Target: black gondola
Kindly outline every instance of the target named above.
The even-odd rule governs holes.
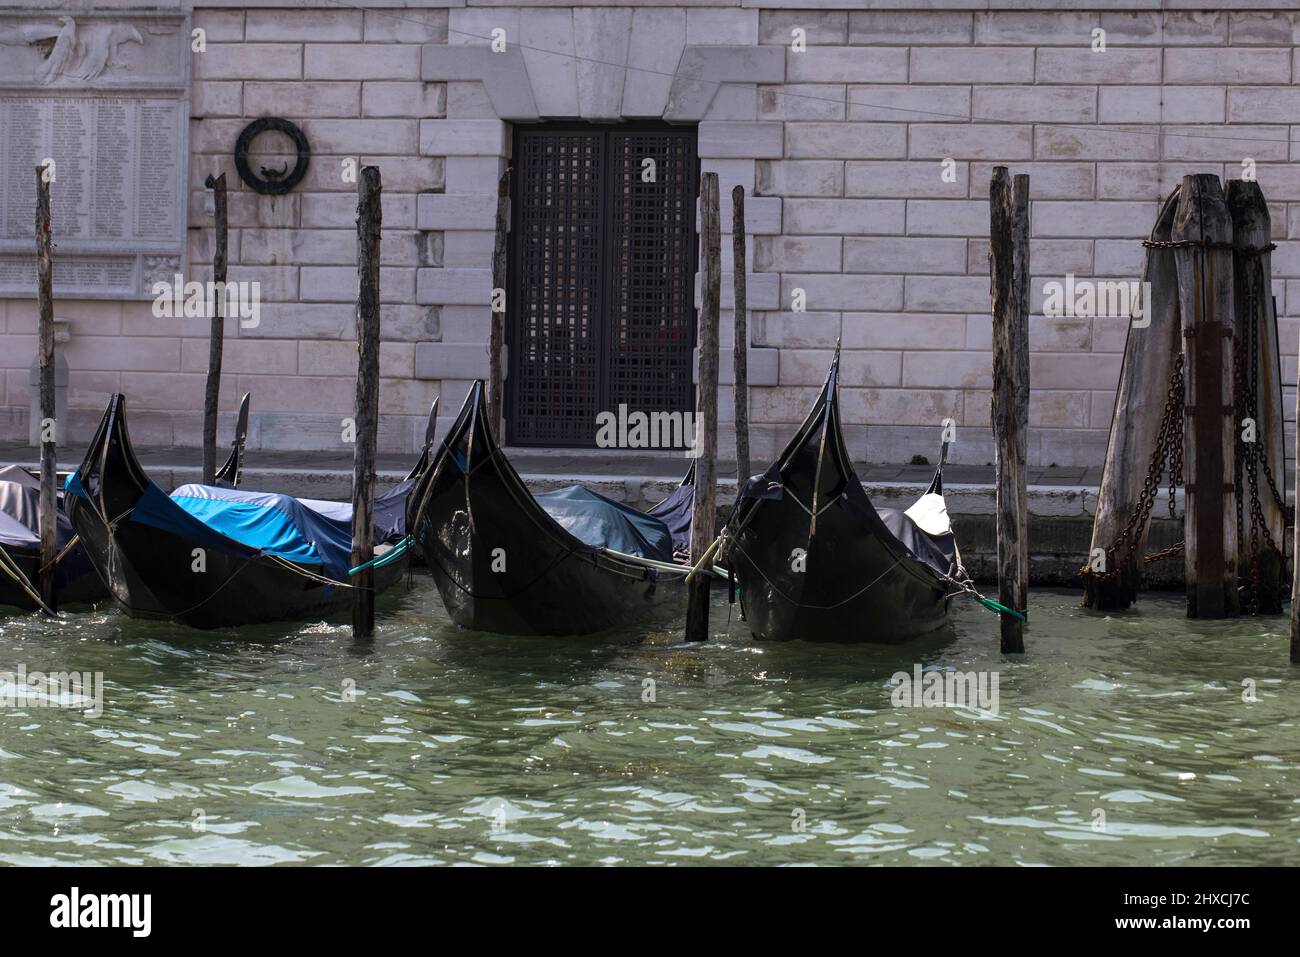
[[[0,468],[0,605],[11,606],[28,611],[40,608],[39,598],[41,587],[40,562],[39,474],[17,465]],[[56,557],[54,587],[56,606],[90,604],[107,599],[107,592],[93,570],[83,547],[77,542],[64,507],[61,491],[56,506]]]
[[[640,512],[578,486],[533,496],[496,443],[488,418],[484,384],[476,382],[427,472],[409,498],[407,523],[414,545],[429,566],[450,617],[457,625],[476,631],[529,635],[583,635],[643,622],[682,610],[686,566],[673,563],[673,553],[685,545],[693,490],[688,477],[674,494],[649,512]]]
[[[0,605],[11,605],[27,611],[41,607],[36,599],[40,592],[39,472],[15,465],[0,468]],[[84,545],[74,532],[65,507],[65,490],[59,487],[56,514],[57,524],[55,578],[55,607],[98,603],[110,597],[102,578],[96,572]],[[237,488],[240,479],[247,428],[250,396],[247,392],[241,400],[232,451],[215,476],[215,484],[229,488]]]
[[[187,484],[169,496],[150,481],[131,448],[123,395],[113,396],[81,467],[69,478],[67,501],[71,523],[84,542],[92,563],[118,605],[132,617],[175,621],[200,629],[326,617],[345,610],[351,602],[348,571],[351,537],[351,505],[217,487]],[[374,502],[376,552],[381,555],[405,536],[405,498],[428,461],[427,447],[410,476]],[[395,561],[375,568],[375,588],[381,590],[399,579],[406,563]]]
[[[807,418],[779,458],[766,472],[747,481],[724,531],[723,562],[733,570],[739,585],[742,610],[756,639],[840,642],[900,643],[944,628],[952,596],[968,586],[942,497],[942,460],[926,493],[907,512],[874,507],[853,468],[841,432],[838,399],[838,348],[823,388]]]

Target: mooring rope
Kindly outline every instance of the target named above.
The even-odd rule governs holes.
[[[358,566],[349,569],[348,576],[354,576],[368,568],[380,568],[392,563],[407,553],[412,544],[412,536],[408,534],[396,543],[387,551]]]
[[[277,555],[269,553],[263,553],[263,557],[270,559],[274,563],[279,565],[287,570],[317,583],[350,589],[359,587],[346,582],[338,581],[328,577],[309,571],[304,568]]]
[[[42,566],[39,573],[43,575],[50,569],[59,564],[71,551],[79,542],[79,534],[74,534],[69,541],[64,547],[55,557],[48,566]]]
[[[726,531],[724,527],[723,533],[718,536],[708,547],[697,563],[689,569],[686,580],[689,583],[707,562],[709,564],[712,557],[723,542],[726,535]]]
[[[980,604],[990,610],[1000,614],[1008,614],[1023,622],[1027,620],[1027,614],[1005,605],[980,593],[969,580],[961,581],[949,575],[942,575],[945,579],[957,586],[959,590],[945,597],[949,598],[964,594],[971,596]]]
[[[602,548],[602,552],[614,558],[634,564],[674,574],[685,574],[688,582],[694,574],[702,570],[705,564],[721,540],[721,535],[696,565],[692,567],[677,563],[669,563],[621,552],[610,548]],[[710,565],[709,573],[718,577],[726,577],[727,570],[716,565]]]
[[[22,572],[21,568],[4,547],[0,545],[0,569],[12,578],[27,595],[36,603],[40,610],[51,616],[56,616],[54,610],[45,603],[27,576]]]

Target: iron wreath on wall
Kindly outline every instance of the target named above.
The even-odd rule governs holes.
[[[276,195],[286,194],[303,179],[307,171],[310,155],[310,146],[301,129],[293,123],[280,117],[262,117],[248,124],[240,133],[235,147],[235,163],[237,172],[244,183],[259,194]],[[258,176],[249,166],[249,149],[255,137],[267,131],[280,131],[292,138],[297,150],[297,160],[293,169],[289,170],[287,164],[280,170],[262,167]]]

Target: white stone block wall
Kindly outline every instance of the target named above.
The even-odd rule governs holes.
[[[429,404],[439,392],[439,381],[415,377],[415,346],[439,337],[439,308],[416,302],[417,270],[441,262],[441,235],[417,228],[417,198],[443,188],[445,158],[420,153],[420,121],[445,111],[446,86],[420,80],[420,52],[425,43],[446,43],[447,9],[341,9],[337,4],[288,4],[281,8],[223,5],[194,9],[193,26],[206,32],[207,50],[193,54],[189,178],[191,188],[188,279],[210,279],[214,219],[205,177],[225,171],[229,193],[229,279],[261,282],[261,322],[255,329],[226,321],[220,443],[227,443],[240,393],[253,392],[250,447],[285,449],[344,448],[341,424],[355,403],[356,185],[343,180],[343,160],[379,165],[383,176],[382,309],[380,449],[405,452],[419,447]],[[126,392],[137,444],[197,446],[201,441],[202,409],[208,357],[208,321],[154,319],[149,302],[56,301],[56,317],[68,319],[70,441],[87,441],[112,391]],[[259,196],[241,183],[232,160],[235,140],[248,121],[265,114],[286,117],[301,127],[313,148],[308,175],[288,196]],[[0,302],[5,324],[0,347],[6,388],[0,438],[17,441],[27,436],[27,368],[34,355],[35,305],[32,301]]]
[[[347,156],[379,164],[384,174],[384,448],[408,449],[422,432],[422,412],[439,391],[450,416],[475,376],[485,374],[494,196],[508,154],[510,124],[552,118],[658,117],[698,125],[701,166],[748,190],[751,347],[765,352],[750,396],[755,457],[774,455],[810,402],[838,337],[844,343],[844,419],[854,456],[881,462],[934,454],[943,417],[961,422],[956,461],[989,462],[988,182],[995,163],[1031,174],[1033,290],[1056,278],[1138,278],[1144,238],[1162,197],[1187,172],[1238,177],[1248,156],[1271,203],[1285,382],[1295,382],[1300,317],[1300,182],[1295,129],[1300,127],[1300,14],[1264,0],[1238,0],[1233,11],[1159,10],[1191,3],[1136,0],[873,1],[838,10],[833,0],[740,0],[656,5],[457,0],[355,9],[309,0],[271,9],[217,0],[194,11],[194,24],[208,31],[209,52],[194,55],[190,264],[201,279],[212,239],[203,178],[224,169],[231,184],[231,278],[263,281],[262,327],[228,331],[224,407],[254,390],[254,445],[307,448],[336,441],[338,420],[351,407],[354,195],[338,173]],[[195,444],[199,433],[206,322],[153,320],[146,303],[59,302],[56,314],[69,320],[73,435],[87,435],[111,390],[128,391],[141,444]],[[1102,460],[1124,340],[1123,319],[1032,319],[1031,462],[1090,466]],[[300,123],[315,150],[308,179],[287,198],[257,197],[239,184],[230,153],[244,123],[271,112]],[[0,438],[25,437],[34,304],[2,302],[5,397]],[[730,346],[730,236],[724,250],[724,351]],[[506,30],[508,52],[494,55],[485,46],[494,28]],[[807,296],[807,312],[789,310],[796,288]],[[796,27],[807,35],[806,51],[790,49]],[[1090,49],[1097,28],[1106,31],[1106,52]]]
[[[1160,200],[1184,173],[1208,171],[1239,179],[1244,157],[1253,157],[1273,214],[1275,287],[1281,316],[1300,311],[1295,272],[1300,237],[1287,219],[1297,199],[1291,127],[1300,101],[1293,44],[1300,31],[1300,15],[1273,10],[1227,12],[1123,10],[1140,4],[1081,3],[1091,11],[1056,12],[1049,3],[989,3],[1019,9],[961,10],[965,4],[935,2],[910,10],[759,9],[760,43],[789,45],[796,26],[807,32],[807,52],[787,51],[786,86],[759,85],[760,118],[783,121],[783,157],[758,160],[758,193],[782,198],[782,233],[756,239],[757,269],[781,273],[785,303],[796,287],[806,291],[809,312],[767,311],[755,317],[755,342],[781,346],[780,386],[755,391],[755,420],[766,425],[796,422],[819,381],[827,347],[840,335],[845,351],[845,411],[853,452],[871,461],[898,461],[933,452],[933,425],[948,414],[964,425],[953,458],[978,463],[993,460],[988,430],[990,374],[987,253],[989,178],[997,162],[1031,175],[1035,311],[1041,311],[1043,282],[1073,273],[1080,278],[1138,278],[1143,247]],[[1032,379],[1030,458],[1036,464],[1095,465],[1103,458],[1126,327],[1117,319],[1049,319],[1036,314],[1031,321]],[[1297,320],[1283,318],[1284,381],[1294,382]],[[1106,30],[1107,50],[1096,54],[1089,46],[1096,28]],[[957,161],[951,183],[939,180],[943,158]],[[1284,403],[1290,417],[1295,395],[1288,388]]]

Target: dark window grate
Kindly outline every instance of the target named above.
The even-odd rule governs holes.
[[[630,412],[687,412],[693,407],[692,352],[694,341],[695,208],[698,173],[693,128],[550,125],[517,129],[514,152],[513,211],[507,316],[510,367],[507,382],[507,434],[512,444],[594,447],[597,414],[626,404]],[[643,181],[643,160],[655,160],[654,182]]]

